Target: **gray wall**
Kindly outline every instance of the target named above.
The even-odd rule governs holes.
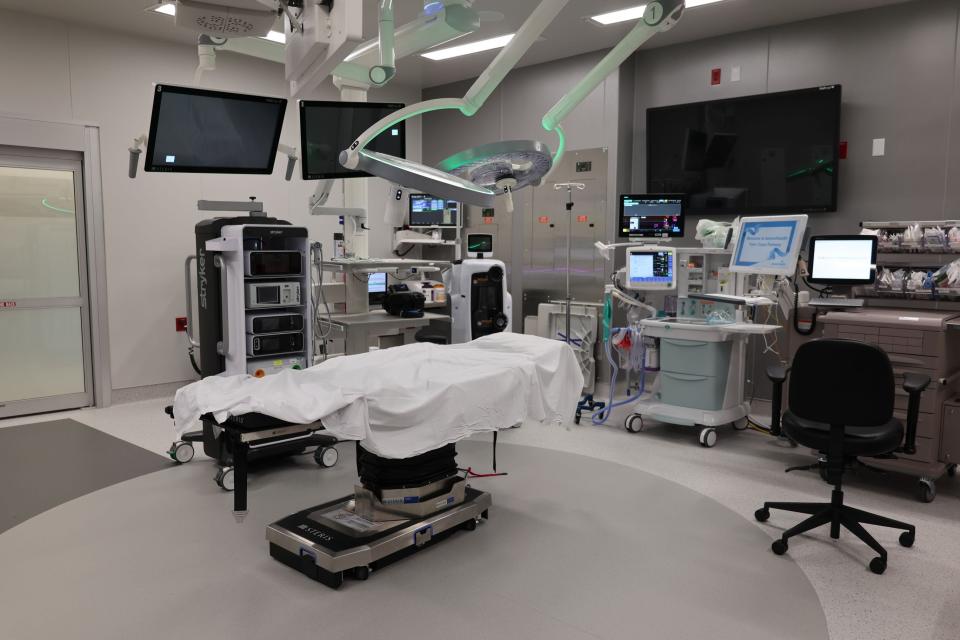
[[[960,216],[960,129],[951,125],[960,121],[960,99],[954,90],[960,69],[957,58],[958,4],[955,0],[919,0],[914,2],[641,52],[635,58],[636,75],[634,115],[632,185],[639,192],[645,191],[646,108],[658,106],[834,84],[843,84],[842,139],[849,141],[849,158],[841,163],[838,212],[811,215],[811,231],[822,233],[856,233],[861,220],[930,219]],[[886,157],[872,158],[872,139],[886,138]],[[710,68],[722,67],[725,81],[719,86],[710,86]],[[731,68],[742,67],[742,81],[730,83]],[[688,240],[696,225],[688,221]]]

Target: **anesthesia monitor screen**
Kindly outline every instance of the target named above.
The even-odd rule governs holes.
[[[287,102],[285,99],[245,95],[163,85],[156,85],[145,167],[145,171],[168,172],[261,174],[272,174]]]
[[[629,287],[637,289],[653,286],[670,286],[674,280],[674,274],[673,253],[669,251],[656,251],[633,251],[628,254],[628,271]]]
[[[620,218],[619,237],[624,238],[665,238],[682,237],[684,232],[684,198],[678,195],[622,195],[620,205]]]

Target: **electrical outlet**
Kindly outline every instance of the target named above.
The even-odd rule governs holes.
[[[176,332],[186,332],[187,328],[187,317],[178,317],[175,319],[176,323]]]

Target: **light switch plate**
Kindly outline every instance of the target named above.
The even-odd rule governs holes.
[[[731,82],[740,82],[742,77],[742,71],[740,66],[734,66],[731,71]]]
[[[885,138],[879,138],[873,140],[873,149],[872,153],[874,157],[880,157],[885,156]]]

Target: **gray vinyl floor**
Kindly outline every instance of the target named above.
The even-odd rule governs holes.
[[[960,626],[960,494],[956,482],[940,481],[940,495],[932,505],[915,502],[908,479],[851,477],[847,501],[918,525],[918,542],[912,550],[897,547],[895,532],[875,531],[891,553],[887,574],[878,578],[865,568],[872,554],[850,535],[833,542],[823,531],[792,541],[787,558],[769,552],[770,539],[797,521],[791,514],[776,514],[763,526],[752,521],[752,511],[764,500],[826,500],[830,490],[813,474],[783,474],[783,467],[809,460],[805,452],[783,448],[753,432],[723,432],[716,449],[701,449],[692,430],[654,426],[641,434],[629,434],[615,421],[610,427],[552,427],[530,424],[502,434],[498,461],[509,477],[476,483],[494,495],[491,520],[474,532],[461,534],[334,593],[269,558],[262,528],[276,518],[349,492],[354,478],[351,446],[342,447],[343,457],[336,469],[320,470],[306,457],[252,478],[250,515],[239,525],[230,514],[230,496],[214,486],[212,464],[201,456],[186,466],[117,483],[43,512],[0,536],[0,638],[253,638],[294,636],[432,638],[808,638],[957,639]],[[158,400],[66,415],[148,449],[161,452],[170,441],[170,426]],[[489,466],[489,444],[481,440],[461,444],[463,462],[482,468]],[[1,428],[38,419],[0,422]]]
[[[102,488],[142,475],[170,467],[169,459],[73,420],[66,419],[0,429],[0,533],[46,510]]]

